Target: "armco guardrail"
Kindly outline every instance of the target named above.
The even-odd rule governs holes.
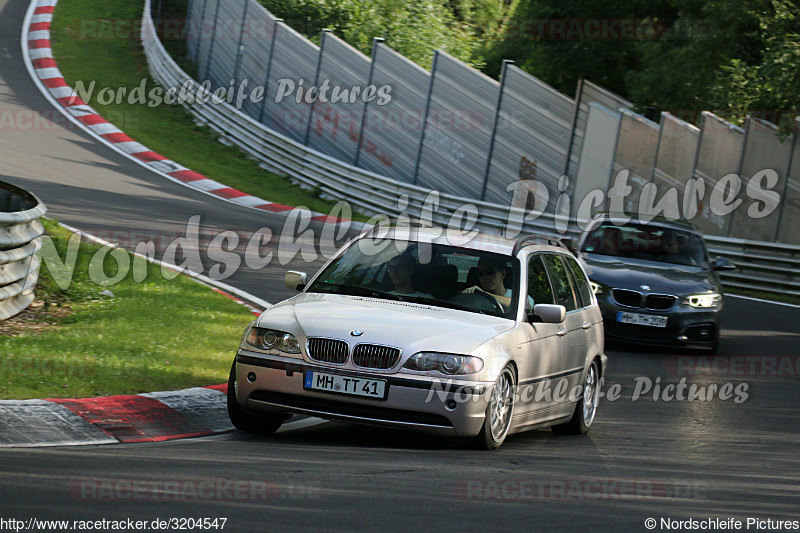
[[[332,197],[343,199],[367,213],[375,212],[394,217],[404,212],[411,216],[421,216],[425,200],[432,191],[358,168],[322,154],[264,126],[225,103],[192,103],[185,105],[199,123],[207,125],[219,133],[223,142],[236,145],[261,162],[263,167],[289,176],[304,185],[315,188]],[[776,293],[800,295],[800,246],[744,241],[719,237],[708,237],[711,254],[728,256],[741,270],[722,276],[726,285]],[[479,213],[475,228],[493,231],[505,230],[511,220],[521,224],[525,231],[554,233],[556,225],[569,224],[569,233],[578,232],[575,222],[547,213],[523,223],[527,212],[523,208],[478,201],[469,198],[440,194],[438,209],[432,210],[430,219],[436,224],[447,225],[454,213],[463,213],[464,206],[472,206]],[[155,31],[151,16],[150,1],[146,0],[141,37],[151,73],[164,87],[180,87],[189,81],[198,86],[175,62],[166,52]],[[403,196],[408,197],[408,205],[398,200]]]
[[[31,304],[34,298],[34,289],[37,282],[40,264],[40,258],[37,253],[41,247],[41,239],[44,229],[38,219],[46,213],[46,206],[30,192],[0,181],[0,321],[20,313]]]
[[[706,237],[712,254],[729,258],[738,268],[736,271],[726,272],[721,276],[725,286],[795,296],[800,296],[800,246],[786,245],[717,237]]]

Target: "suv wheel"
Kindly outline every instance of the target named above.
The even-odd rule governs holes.
[[[596,414],[599,402],[600,384],[599,380],[600,376],[597,360],[593,360],[584,378],[583,385],[583,393],[581,398],[576,404],[574,413],[570,421],[564,424],[558,425],[553,427],[554,432],[562,434],[571,434],[584,435],[588,433]]]
[[[231,422],[238,430],[250,433],[261,434],[271,434],[278,430],[285,420],[285,416],[253,412],[242,407],[238,402],[236,396],[236,364],[234,360],[229,376],[227,391],[227,408],[229,417]]]
[[[502,371],[495,382],[491,398],[487,406],[484,423],[480,432],[474,439],[475,446],[482,449],[495,449],[500,447],[508,434],[513,414],[516,379],[512,367],[507,365]]]

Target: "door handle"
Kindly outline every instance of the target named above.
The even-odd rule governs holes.
[[[585,330],[590,328],[592,325],[589,321],[583,323],[582,328],[583,329]]]
[[[561,327],[557,332],[557,335],[560,336],[565,336],[567,332],[565,328]]]

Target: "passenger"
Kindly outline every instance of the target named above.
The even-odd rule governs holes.
[[[403,296],[422,297],[432,297],[430,294],[419,291],[415,288],[413,278],[416,268],[416,260],[410,255],[402,254],[392,258],[387,265],[387,271],[394,288],[390,293]]]

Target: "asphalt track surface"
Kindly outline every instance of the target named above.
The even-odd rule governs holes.
[[[231,433],[203,438],[147,444],[0,450],[0,529],[10,529],[7,520],[69,520],[141,520],[192,518],[227,519],[224,530],[307,531],[513,530],[534,531],[647,531],[644,520],[665,518],[798,520],[800,415],[799,365],[800,309],[728,297],[726,302],[720,360],[645,348],[610,346],[606,386],[619,383],[622,395],[615,401],[603,401],[591,433],[585,437],[558,436],[546,429],[513,436],[496,452],[470,451],[453,443],[393,430],[327,423],[282,432],[270,438]],[[181,235],[190,216],[201,214],[204,233],[232,230],[247,234],[265,226],[280,233],[286,219],[222,202],[158,177],[80,132],[55,126],[32,131],[12,128],[0,130],[0,178],[33,191],[48,204],[50,216],[88,232],[131,234],[144,231]],[[29,78],[20,53],[19,36],[26,0],[0,0],[0,113],[54,113]],[[638,377],[675,385],[683,376],[688,384],[746,386],[747,400],[673,401],[654,400],[651,393],[632,400]],[[314,271],[320,262],[308,264],[298,259],[286,266],[277,264],[256,271],[243,269],[224,281],[273,303],[291,294],[281,283],[286,268]]]

